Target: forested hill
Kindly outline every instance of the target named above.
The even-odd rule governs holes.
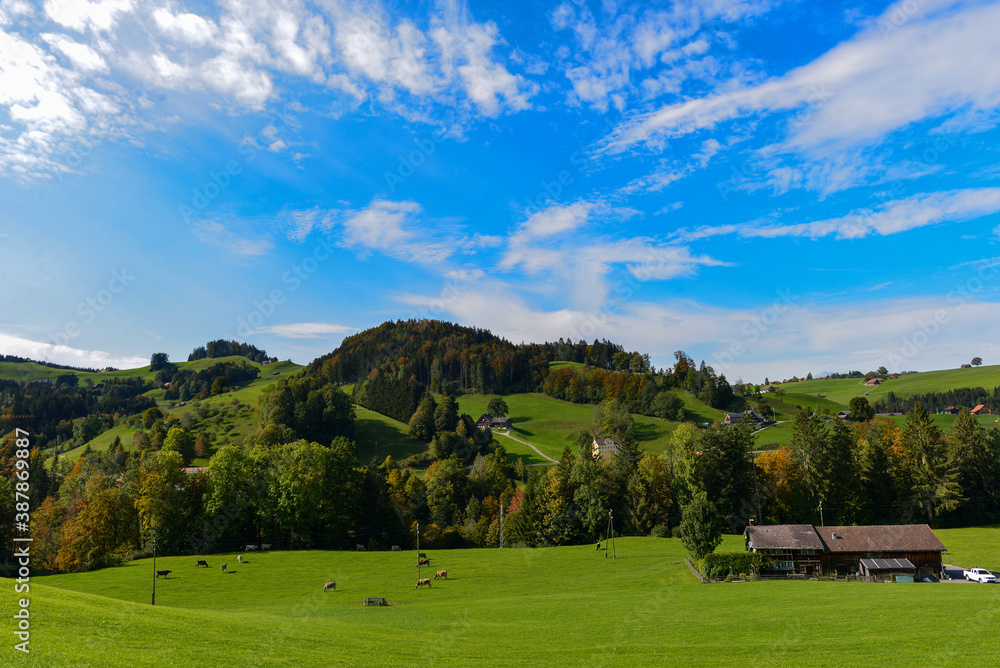
[[[601,369],[629,369],[635,358],[634,371],[649,371],[649,358],[635,353],[626,353],[622,346],[607,341],[546,343],[514,344],[485,330],[434,320],[391,321],[346,338],[338,349],[313,361],[306,373],[319,376],[330,382],[347,384],[378,376],[412,380],[435,392],[442,392],[448,385],[462,391],[505,394],[515,392],[538,391],[552,361],[581,362]]]

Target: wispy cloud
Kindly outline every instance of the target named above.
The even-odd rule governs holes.
[[[916,123],[934,120],[947,121],[947,132],[997,123],[995,111],[1000,103],[1000,78],[980,75],[1000,58],[1000,46],[991,27],[1000,22],[1000,6],[971,2],[918,3],[920,11],[910,11],[912,2],[901,3],[888,7],[882,17],[816,60],[771,79],[662,106],[654,111],[638,114],[618,125],[599,146],[599,152],[614,154],[641,145],[660,151],[669,140],[706,131],[736,133],[729,122],[773,116],[787,120],[769,146],[761,148],[759,156],[768,173],[767,183],[779,192],[795,187],[832,191],[874,179],[891,168],[864,151],[883,142],[889,134]],[[807,161],[805,165],[784,164],[781,156],[798,156]],[[901,13],[909,18],[897,27],[894,16]]]
[[[814,239],[833,235],[839,239],[858,239],[873,235],[886,236],[941,223],[967,221],[1000,212],[1000,188],[980,188],[926,193],[888,202],[875,209],[857,210],[843,217],[799,223],[770,225],[752,224],[733,224],[703,227],[692,230],[679,230],[675,235],[677,240],[688,242],[717,236],[735,234],[745,238],[805,237]]]
[[[328,338],[332,336],[353,333],[359,329],[343,325],[328,323],[290,323],[261,327],[254,330],[250,334],[270,333],[283,338],[301,339]]]
[[[225,224],[217,219],[192,224],[191,228],[193,233],[199,241],[222,249],[238,260],[261,257],[269,253],[273,247],[273,242],[268,238],[255,234],[250,236],[246,236],[236,233]]]

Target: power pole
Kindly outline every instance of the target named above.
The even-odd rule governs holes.
[[[504,507],[502,504],[500,507],[500,529],[499,546],[501,549],[505,548],[505,518]]]
[[[609,508],[609,520],[608,529],[605,542],[605,556],[607,559],[608,543],[611,543],[612,549],[612,558],[616,558],[616,554],[614,540],[614,535],[612,511]]]
[[[419,541],[420,537],[419,522],[417,524],[417,541],[418,563],[418,581],[419,583],[421,573],[420,568],[420,561],[419,553],[420,555]]]
[[[155,605],[155,597],[156,575],[156,538],[154,533],[153,540],[153,573],[154,577],[153,582],[152,596],[151,605]]]
[[[819,509],[821,516],[821,527],[825,526],[823,519],[823,510],[822,501],[820,501],[819,505]]]

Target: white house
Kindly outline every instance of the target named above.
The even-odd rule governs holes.
[[[601,459],[608,461],[620,450],[621,442],[619,438],[594,438],[592,445],[592,453],[595,459]]]

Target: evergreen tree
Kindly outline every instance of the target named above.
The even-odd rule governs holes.
[[[907,455],[909,471],[913,484],[911,493],[913,502],[926,516],[928,523],[932,523],[937,515],[955,510],[961,502],[961,489],[958,482],[958,473],[948,460],[945,445],[938,430],[921,404],[917,404],[906,417],[902,437],[902,446]]]

